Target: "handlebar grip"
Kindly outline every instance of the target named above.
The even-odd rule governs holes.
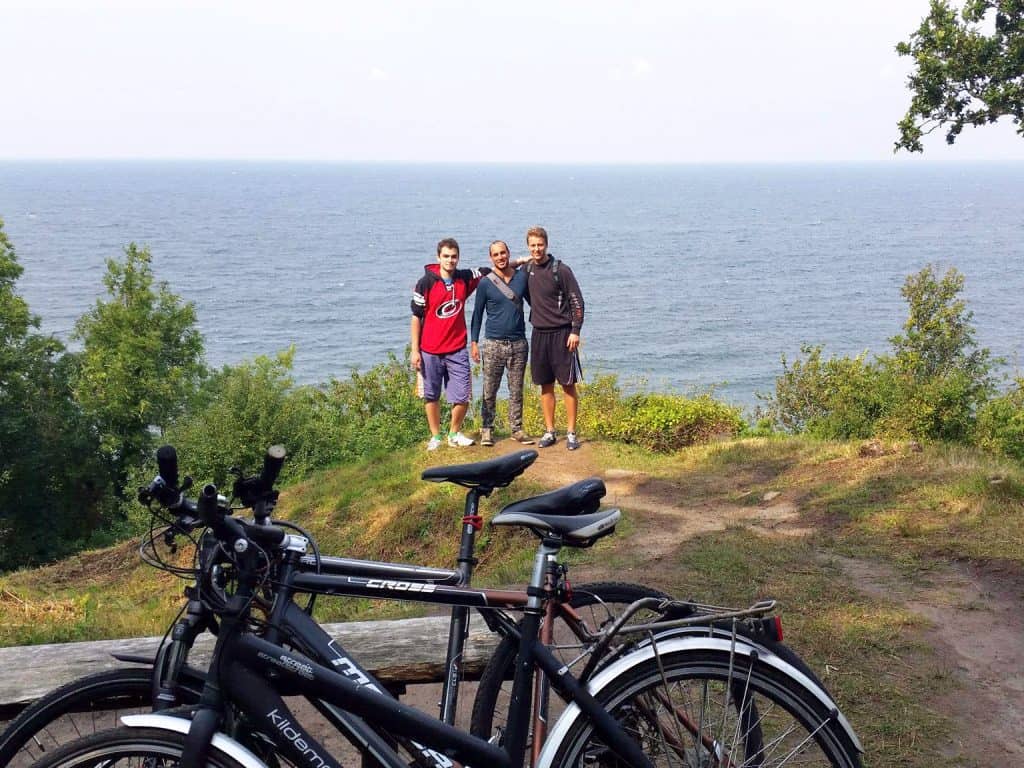
[[[265,489],[270,490],[273,486],[283,465],[286,455],[286,448],[282,445],[273,445],[268,448],[264,457],[264,464],[260,479]]]
[[[178,463],[176,449],[170,445],[163,445],[157,451],[156,456],[159,474],[166,484],[172,488],[177,488],[179,480],[178,475]]]
[[[202,489],[199,495],[196,506],[199,517],[205,522],[208,523],[216,518],[218,513],[218,495],[216,486],[212,484],[207,484]]]

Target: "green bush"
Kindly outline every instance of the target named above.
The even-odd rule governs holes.
[[[805,357],[797,360],[790,366],[783,357],[783,374],[777,378],[775,394],[768,411],[781,428],[790,432],[803,432],[825,439],[844,439],[870,436],[882,411],[880,384],[882,378],[879,370],[865,359],[866,353],[856,357],[833,357],[822,360],[822,346],[804,347],[800,350]]]
[[[885,405],[874,431],[878,434],[900,438],[909,437],[926,440],[953,442],[970,442],[977,413],[986,398],[978,395],[976,382],[964,371],[953,371],[934,377],[917,379],[889,366],[882,369],[884,374],[877,395]]]
[[[977,421],[976,440],[981,447],[1009,456],[1019,461],[1024,461],[1024,378],[1018,377],[1013,387],[1009,392],[988,401],[980,410]]]
[[[324,387],[296,386],[290,376],[293,349],[271,358],[262,356],[237,365],[227,366],[210,378],[195,396],[187,414],[167,431],[163,440],[177,447],[183,472],[187,471],[203,482],[211,481],[223,487],[229,480],[227,470],[235,465],[250,473],[262,465],[262,457],[268,445],[283,444],[289,453],[281,475],[282,483],[300,479],[314,470],[409,445],[420,439],[424,420],[421,402],[414,396],[412,374],[393,357],[365,373],[353,372],[348,380],[334,380]]]
[[[709,394],[690,399],[680,395],[641,393],[629,397],[620,405],[614,421],[609,427],[608,436],[623,442],[662,452],[674,451],[689,445],[706,442],[717,437],[731,437],[744,430],[745,424],[738,408],[716,401]]]
[[[578,385],[580,404],[577,420],[577,428],[581,435],[588,437],[609,437],[612,423],[617,419],[622,399],[622,393],[615,375],[596,375],[590,382],[583,382]],[[535,435],[543,434],[544,427],[538,387],[531,385],[527,371],[527,382],[524,388],[524,407],[523,420],[525,432]],[[496,412],[496,424],[502,429],[507,428],[507,399],[499,392]],[[563,400],[560,389],[556,385],[556,423],[560,431],[564,430],[566,422]]]
[[[769,397],[768,413],[781,428],[791,432],[805,432],[822,438],[847,439],[880,435],[955,442],[970,442],[977,416],[993,389],[991,370],[994,361],[987,350],[976,346],[971,314],[960,296],[965,280],[954,268],[940,277],[930,265],[907,278],[901,291],[910,309],[901,334],[891,338],[892,353],[867,360],[866,353],[856,357],[832,357],[824,361],[821,347],[803,346],[802,357],[789,366],[783,358],[783,374],[777,378],[774,396]]]
[[[387,362],[377,365],[365,373],[353,372],[348,380],[332,380],[319,405],[322,417],[317,423],[324,433],[323,438],[334,442],[338,461],[347,461],[411,445],[425,439],[428,432],[422,402],[415,394],[415,374],[392,354]]]
[[[623,396],[616,375],[598,375],[591,382],[579,384],[580,405],[576,427],[584,438],[608,439],[666,452],[721,436],[738,434],[746,427],[738,408],[716,401],[709,393],[692,398],[674,394],[641,393]],[[528,432],[539,435],[544,428],[537,388],[528,386],[524,398],[524,424]],[[565,424],[563,397],[556,386],[556,423],[561,431]],[[507,415],[507,403],[498,401],[499,421]]]
[[[165,433],[164,440],[178,449],[182,471],[193,475],[198,482],[213,482],[222,487],[228,482],[228,469],[234,465],[250,472],[262,465],[262,457],[268,445],[283,444],[289,452],[282,476],[283,480],[298,478],[323,462],[322,450],[309,439],[315,414],[308,393],[302,388],[296,388],[290,376],[293,349],[271,358],[263,356],[235,365],[225,366],[206,381],[194,397],[188,412]]]

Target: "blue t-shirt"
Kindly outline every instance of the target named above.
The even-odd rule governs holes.
[[[521,302],[518,304],[507,298],[489,278],[484,278],[478,283],[471,323],[471,341],[478,343],[485,310],[487,318],[483,336],[487,339],[516,340],[525,338],[525,320]],[[526,290],[527,276],[524,270],[518,269],[507,285],[515,295],[521,297]]]

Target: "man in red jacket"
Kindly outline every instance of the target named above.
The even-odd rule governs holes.
[[[426,450],[433,451],[442,445],[440,405],[439,400],[443,385],[452,412],[447,439],[448,446],[463,447],[473,445],[474,441],[462,434],[461,429],[471,398],[471,370],[467,348],[467,330],[464,312],[466,301],[475,289],[484,273],[478,269],[462,270],[456,269],[459,259],[459,244],[452,238],[444,238],[437,245],[437,264],[428,264],[414,289],[411,305],[412,314],[410,330],[410,363],[417,372],[417,394],[424,400],[426,416],[431,434]]]

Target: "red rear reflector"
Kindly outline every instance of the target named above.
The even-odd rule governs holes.
[[[775,628],[776,635],[776,639],[779,643],[783,641],[783,632],[781,616],[777,615],[773,617]]]

